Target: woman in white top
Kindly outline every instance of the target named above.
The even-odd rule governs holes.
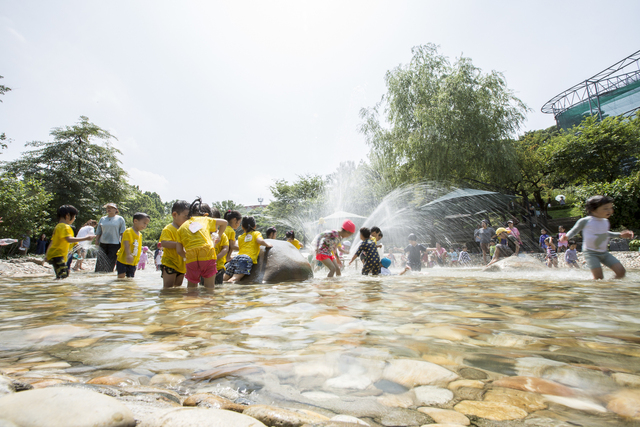
[[[73,270],[83,270],[82,265],[86,255],[88,249],[91,244],[91,241],[86,241],[86,240],[79,243],[76,251],[78,258],[74,267],[73,266]],[[83,227],[81,227],[77,234],[77,238],[95,235],[95,228],[94,228],[97,224],[96,220],[91,219],[85,223]]]

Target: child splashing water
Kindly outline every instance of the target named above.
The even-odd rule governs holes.
[[[254,264],[257,264],[258,257],[260,252],[260,246],[265,246],[267,249],[273,247],[263,239],[261,233],[256,230],[256,222],[254,218],[250,216],[248,217],[243,217],[241,224],[244,233],[238,237],[238,241],[239,251],[238,255],[225,265],[226,272],[224,278],[226,282],[234,283],[242,279],[245,275],[249,275]]]
[[[341,262],[336,255],[342,239],[347,238],[354,234],[356,230],[355,224],[349,220],[345,220],[340,231],[334,230],[325,231],[317,237],[316,250],[316,259],[324,264],[329,270],[327,277],[333,277],[334,275],[341,276],[340,267]]]
[[[178,229],[178,238],[176,248],[177,253],[186,255],[186,272],[185,277],[188,283],[188,287],[197,287],[202,276],[204,280],[204,287],[215,288],[216,262],[216,254],[212,237],[212,233],[222,234],[227,226],[227,220],[211,218],[211,208],[198,197],[189,207],[189,218]]]
[[[608,218],[613,214],[614,210],[613,199],[608,196],[597,195],[589,198],[584,205],[589,216],[579,219],[574,226],[566,235],[562,237],[562,241],[566,241],[581,232],[583,237],[583,251],[585,262],[590,269],[595,280],[604,278],[601,264],[604,264],[613,270],[617,279],[623,278],[626,274],[626,270],[616,258],[608,252],[608,245],[610,237],[619,237],[632,239],[634,235],[632,231],[626,230],[619,232],[611,232]]]

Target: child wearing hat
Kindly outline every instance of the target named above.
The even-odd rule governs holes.
[[[347,238],[354,234],[356,229],[355,224],[351,221],[347,219],[344,222],[340,231],[334,230],[325,231],[318,236],[315,250],[316,254],[316,260],[322,262],[329,270],[327,277],[333,277],[334,275],[341,276],[340,268],[341,264],[339,257],[335,256],[342,241],[342,239]]]
[[[516,238],[509,233],[511,232],[507,229],[502,227],[496,230],[496,234],[498,239],[498,244],[496,245],[496,249],[495,254],[491,261],[486,265],[488,266],[493,264],[499,260],[500,258],[512,256],[513,255],[518,256],[520,246]]]
[[[396,275],[390,271],[389,268],[390,267],[392,263],[391,259],[385,257],[381,259],[381,271],[380,275],[385,276]],[[398,275],[402,275],[406,273],[406,272],[410,270],[410,267],[406,266]]]

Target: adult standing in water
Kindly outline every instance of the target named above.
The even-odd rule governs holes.
[[[121,239],[126,227],[124,218],[118,215],[118,209],[116,203],[108,203],[103,207],[107,210],[107,215],[102,217],[99,221],[96,231],[96,244],[100,244],[95,268],[95,272],[113,272],[117,258],[117,253],[120,248]]]

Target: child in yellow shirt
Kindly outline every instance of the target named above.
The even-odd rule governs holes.
[[[73,206],[69,205],[62,205],[57,211],[57,215],[59,222],[56,226],[46,253],[46,259],[53,267],[56,275],[56,279],[63,279],[68,277],[69,273],[67,262],[67,258],[71,244],[75,244],[82,241],[92,240],[96,236],[92,234],[80,238],[74,237],[73,229],[69,226],[75,221],[79,211]]]
[[[186,271],[186,267],[183,254],[177,254],[178,230],[180,227],[189,217],[189,204],[186,200],[175,201],[172,207],[172,223],[164,227],[160,237],[160,241],[163,251],[161,262],[161,276],[163,280],[163,287],[166,288],[178,287],[182,285]]]
[[[228,254],[229,248],[229,239],[226,231],[230,229],[229,225],[224,233],[218,234],[218,240],[214,242],[214,247],[216,252],[217,262],[216,269],[217,267],[217,272],[215,278],[215,284],[222,284],[225,272],[226,255]],[[220,212],[217,208],[213,208],[213,218],[221,218]]]
[[[225,281],[232,283],[236,282],[241,279],[246,275],[249,275],[253,266],[257,261],[261,245],[267,248],[273,247],[263,239],[261,233],[256,230],[256,220],[252,217],[243,217],[241,226],[244,232],[238,239],[239,252],[237,256],[225,265],[226,271],[224,278]]]
[[[215,276],[217,272],[217,259],[211,234],[216,232],[215,239],[224,232],[227,226],[227,220],[212,218],[212,209],[199,198],[191,204],[189,211],[190,218],[183,223],[178,231],[177,250],[178,254],[184,253],[186,257],[186,277],[189,287],[197,287],[201,277],[204,278],[204,286],[208,288],[215,288]]]
[[[295,238],[295,232],[293,231],[287,231],[285,235],[286,236],[286,240],[294,246],[299,250],[304,246]]]
[[[224,219],[228,222],[228,226],[225,230],[225,234],[227,235],[229,242],[229,250],[226,256],[227,261],[231,261],[231,256],[234,250],[238,250],[238,243],[236,239],[236,230],[240,225],[242,218],[242,216],[239,211],[235,210],[228,210],[224,215]]]
[[[139,212],[133,215],[133,225],[125,230],[122,236],[121,246],[117,253],[116,270],[119,278],[134,278],[141,252],[142,246],[142,236],[141,231],[145,229],[149,224],[150,218],[146,213]]]

